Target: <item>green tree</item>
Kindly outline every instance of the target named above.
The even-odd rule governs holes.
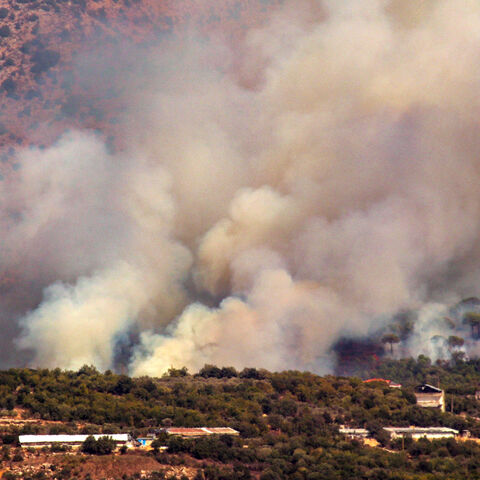
[[[453,348],[462,347],[464,344],[464,339],[458,336],[455,336],[453,335],[448,337],[448,343],[449,347],[453,349]]]
[[[96,439],[92,436],[91,435],[87,437],[83,443],[81,448],[82,452],[90,454],[96,454],[97,452],[97,443]]]
[[[473,312],[469,312],[465,314],[464,319],[464,323],[468,324],[471,328],[471,333],[473,338],[478,339],[480,336],[480,313]]]
[[[166,432],[162,431],[155,440],[151,443],[151,446],[156,454],[159,451],[160,447],[165,446],[168,444],[169,436]]]
[[[93,436],[89,435],[83,443],[81,450],[85,453],[97,455],[106,455],[111,453],[115,450],[116,446],[116,442],[112,438],[108,436],[102,436],[96,440]]]
[[[168,369],[168,373],[166,374],[164,374],[164,376],[169,377],[184,377],[188,376],[188,370],[185,366],[179,369],[172,367]]]
[[[390,349],[392,355],[393,353],[393,346],[394,342],[395,344],[400,342],[400,339],[396,334],[392,333],[386,333],[382,338],[382,343],[386,344],[390,344]]]
[[[107,455],[111,453],[115,450],[116,446],[116,443],[111,437],[107,436],[101,436],[97,441],[97,452],[95,452],[99,455]]]

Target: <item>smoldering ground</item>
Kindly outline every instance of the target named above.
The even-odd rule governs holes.
[[[0,183],[1,216],[4,250],[1,268],[19,270],[19,290],[27,291],[22,311],[3,320],[17,332],[5,338],[11,357],[24,350],[30,364],[76,368],[87,362],[104,369],[114,366],[118,340],[136,332],[128,352],[130,373],[158,375],[173,365],[197,369],[205,363],[327,371],[332,367],[331,347],[341,335],[366,335],[384,327],[397,311],[417,308],[424,312],[404,353],[430,352],[431,337],[448,334],[456,327],[437,321],[444,305],[477,293],[479,281],[480,181],[479,96],[480,6],[474,1],[333,1],[297,0],[272,11],[267,24],[249,30],[236,48],[218,39],[200,40],[193,34],[179,43],[170,39],[144,49],[136,69],[111,79],[122,84],[126,109],[122,133],[123,150],[113,154],[100,139],[84,131],[69,132],[47,150],[29,149],[17,155],[22,167],[14,181]]]

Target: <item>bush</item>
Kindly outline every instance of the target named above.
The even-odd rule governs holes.
[[[168,444],[168,452],[171,453],[175,453],[188,452],[190,444],[188,443],[183,439],[180,437],[174,436],[169,439]]]
[[[99,455],[106,455],[111,453],[115,450],[116,446],[116,442],[110,437],[106,436],[100,437],[97,441],[93,436],[89,435],[83,443],[81,448],[82,452],[90,454]]]
[[[156,438],[151,444],[152,450],[156,453],[159,451],[160,447],[165,446],[168,442],[168,434],[165,432],[161,432],[159,438]]]
[[[59,62],[60,58],[60,53],[52,50],[45,49],[43,50],[37,50],[32,57],[33,66],[31,68],[31,72],[35,74],[39,74],[44,72],[55,66]]]
[[[70,450],[70,447],[66,445],[62,445],[61,443],[53,443],[50,448],[50,451],[56,453],[62,452],[66,452]]]
[[[5,25],[0,27],[0,37],[6,38],[4,37],[9,37],[11,33],[10,27],[7,25]]]
[[[237,377],[238,374],[234,367],[226,367],[220,368],[213,365],[206,364],[199,372],[198,375],[207,378],[228,378]]]
[[[4,445],[17,445],[18,443],[18,435],[14,434],[8,434],[8,433],[2,436],[2,441]]]
[[[83,443],[81,448],[82,452],[90,454],[95,454],[96,452],[97,447],[97,443],[96,439],[92,436],[88,436]]]
[[[7,92],[7,94],[12,94],[15,92],[16,88],[16,84],[14,80],[10,77],[8,78],[2,82],[1,86],[1,90],[3,90]]]
[[[20,451],[17,451],[14,456],[12,460],[14,461],[12,462],[23,462],[24,458]]]
[[[105,437],[100,437],[97,441],[97,454],[102,455],[109,454],[113,452],[115,450],[116,446],[116,442],[110,437],[104,436]]]
[[[185,366],[179,369],[172,367],[168,369],[168,375],[163,374],[165,375],[163,376],[176,377],[184,377],[188,376],[188,370]]]

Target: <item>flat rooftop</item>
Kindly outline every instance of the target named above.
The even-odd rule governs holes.
[[[19,441],[21,444],[44,443],[83,443],[87,437],[92,436],[96,439],[103,437],[108,437],[112,438],[115,442],[127,442],[130,440],[130,436],[127,434],[96,434],[92,435],[81,434],[77,435],[19,435]]]

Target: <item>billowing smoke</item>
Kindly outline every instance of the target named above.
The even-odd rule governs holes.
[[[4,229],[2,267],[19,272],[24,298],[11,300],[20,290],[6,294],[10,314],[4,322],[13,323],[14,347],[26,352],[29,364],[77,368],[87,362],[104,369],[126,361],[132,373],[158,375],[173,365],[198,369],[205,363],[328,371],[332,365],[331,347],[341,335],[365,335],[381,329],[402,309],[419,309],[420,313],[405,353],[441,355],[452,326],[443,321],[446,305],[477,293],[480,279],[480,96],[480,5],[474,1],[354,0],[293,0],[273,11],[265,26],[250,29],[235,48],[217,40],[201,41],[194,35],[177,43],[173,39],[144,50],[137,70],[114,79],[124,87],[126,104],[121,152],[111,152],[97,137],[81,132],[68,132],[53,147],[19,153],[21,168],[13,181],[0,183],[1,224]],[[131,344],[124,359],[117,346]]]

